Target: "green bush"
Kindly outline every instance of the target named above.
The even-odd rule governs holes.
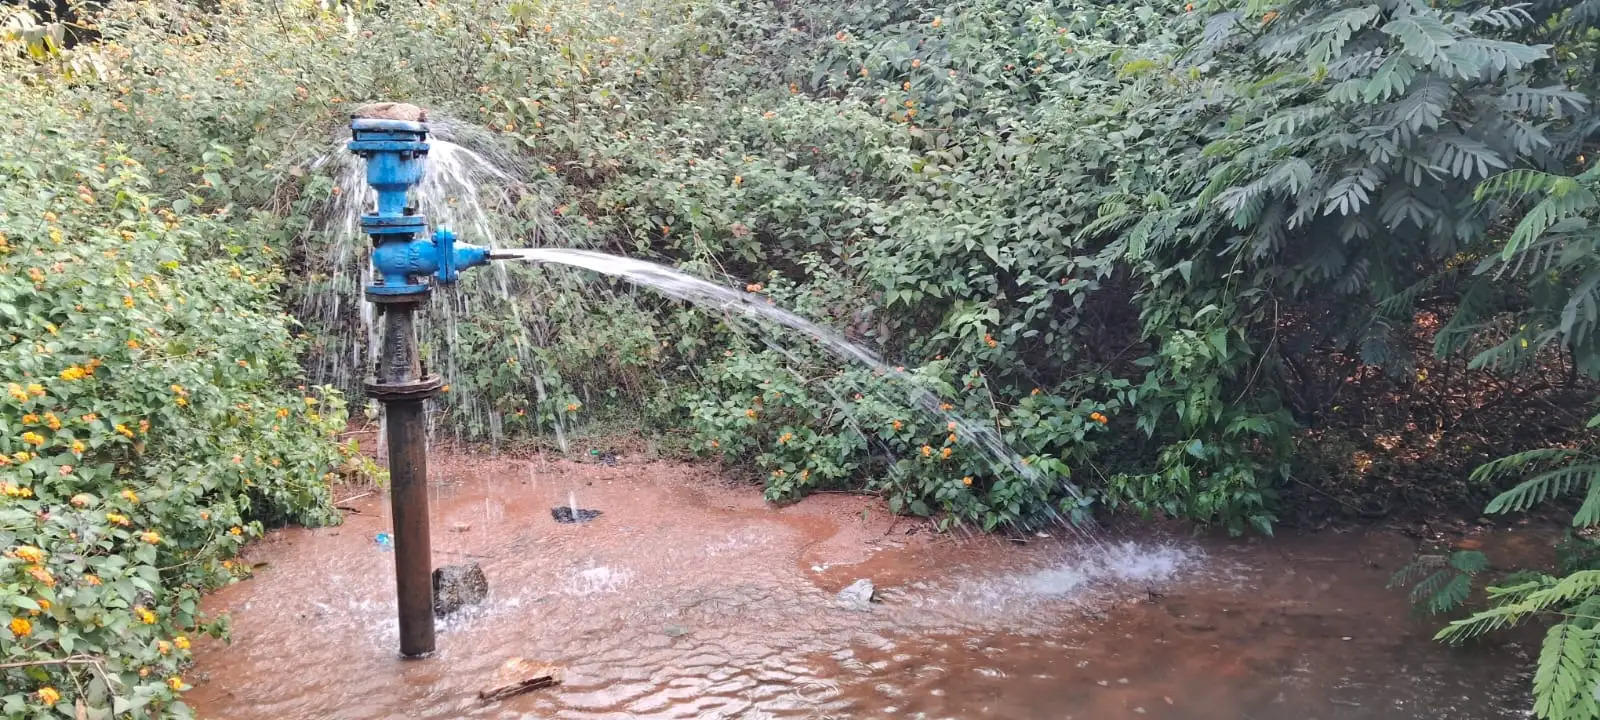
[[[226,622],[200,616],[200,593],[245,572],[229,559],[267,523],[335,522],[326,476],[342,460],[330,437],[344,427],[344,404],[337,392],[294,390],[298,343],[276,300],[281,256],[260,240],[271,218],[244,211],[195,212],[185,200],[155,193],[152,176],[166,170],[148,167],[99,133],[58,84],[0,82],[0,325],[0,621],[0,715],[8,717],[100,717],[150,717],[188,714],[179,697],[193,637],[226,632]],[[8,78],[23,77],[10,60],[0,60]]]
[[[845,371],[837,388],[788,397],[785,424],[751,423],[733,448],[723,444],[772,374],[735,367],[776,368],[721,318],[560,268],[513,268],[466,278],[450,341],[433,332],[427,350],[452,374],[446,421],[465,440],[498,440],[621,415],[700,431],[695,444],[767,477],[774,498],[825,485],[881,489],[901,508],[984,525],[1083,510],[1070,482],[1109,509],[1187,517],[1238,531],[1271,529],[1281,484],[1295,473],[1294,438],[1337,412],[1343,380],[1363,364],[1407,376],[1411,317],[1425,296],[1433,308],[1468,308],[1438,334],[1441,355],[1466,353],[1513,338],[1488,319],[1539,300],[1502,281],[1486,294],[1469,271],[1519,209],[1463,202],[1482,179],[1502,169],[1565,170],[1591,133],[1591,15],[1545,4],[1327,2],[1162,4],[979,0],[943,5],[884,0],[846,5],[656,2],[620,7],[520,1],[484,4],[224,4],[221,14],[174,1],[115,5],[102,24],[108,44],[56,61],[84,77],[74,99],[150,163],[180,169],[157,184],[206,208],[269,209],[285,218],[264,236],[308,277],[286,293],[302,309],[342,292],[347,318],[302,314],[318,345],[358,336],[359,284],[325,260],[361,256],[322,227],[334,184],[311,160],[353,100],[403,97],[494,130],[478,143],[516,171],[521,185],[491,212],[508,236],[467,240],[588,246],[665,260],[702,275],[742,277],[774,300],[864,343],[1005,436],[1048,477],[1036,483],[994,466],[919,465],[922,444],[938,449],[938,417],[915,415],[927,433],[883,438],[878,415],[914,418],[901,390],[878,393],[857,369],[801,342],[784,346],[809,377]],[[350,349],[314,346],[308,360],[318,370]],[[885,406],[839,406],[858,391]],[[1518,368],[1477,367],[1487,384]],[[330,379],[356,391],[359,367]],[[519,328],[534,342],[507,353]]]

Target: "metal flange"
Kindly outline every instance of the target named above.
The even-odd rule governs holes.
[[[368,396],[381,402],[419,400],[435,396],[443,385],[442,377],[431,373],[416,381],[407,383],[378,383],[374,377],[367,378],[364,388]]]

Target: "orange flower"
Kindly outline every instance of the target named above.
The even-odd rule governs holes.
[[[1108,422],[1108,418],[1104,415],[1097,411],[1090,414],[1090,420],[1092,421],[1104,425]]]
[[[990,334],[985,334],[984,341],[989,347],[994,348],[998,346],[997,340]]]
[[[53,706],[59,702],[60,698],[59,692],[52,687],[47,686],[37,690],[37,695],[41,704],[48,706]]]
[[[900,420],[895,420],[891,422],[892,429],[897,431],[903,429],[903,422]]]
[[[86,449],[86,445],[81,441],[74,440],[71,446],[71,449],[73,453],[80,455],[84,453]]]
[[[36,424],[40,421],[40,417],[37,414],[29,413],[22,416],[22,422],[26,424]]]
[[[793,434],[787,432],[782,434],[778,440],[779,444],[785,444],[793,439]]]
[[[1042,390],[1036,387],[1030,391],[1030,395],[1035,396],[1041,394]]]
[[[43,567],[36,566],[29,568],[28,573],[37,581],[47,587],[53,587],[56,581],[52,574]]]
[[[70,503],[75,507],[81,508],[86,507],[95,501],[95,497],[87,493],[79,493],[70,498]]]
[[[921,454],[925,457],[931,457],[933,450],[930,445],[925,445],[920,448]]]
[[[120,494],[121,497],[134,504],[138,504],[140,502],[140,498],[134,490],[130,489],[124,489]]]
[[[949,403],[940,403],[939,410],[948,412],[953,409],[953,405]]]
[[[745,412],[746,417],[754,420],[757,416],[757,411],[754,409],[747,409]]]
[[[958,441],[958,436],[954,433],[950,433],[946,439],[946,444],[956,444]]]
[[[936,28],[941,27],[942,23],[942,17],[935,17],[931,23],[931,27]]]
[[[91,586],[97,586],[101,584],[101,580],[97,575],[91,574],[85,574],[83,577],[84,582]]]
[[[946,447],[941,450],[941,459],[949,459],[952,454],[952,448]]]
[[[962,482],[964,486],[971,486],[973,482],[973,478],[970,476],[966,476],[962,478]]]
[[[161,542],[161,537],[158,532],[151,530],[147,530],[140,535],[141,540],[149,544],[156,545]]]
[[[242,532],[241,528],[237,526],[230,527],[229,533],[235,536],[239,536]]]
[[[88,413],[81,416],[81,420],[86,423],[90,423],[94,422],[98,420],[98,415],[95,413]]]
[[[15,637],[21,638],[31,634],[32,628],[31,622],[25,618],[13,617],[9,623],[9,628]]]

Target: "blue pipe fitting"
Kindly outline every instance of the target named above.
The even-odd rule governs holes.
[[[366,159],[366,179],[378,194],[376,212],[362,217],[361,226],[373,239],[375,246],[371,258],[380,281],[366,289],[370,298],[398,301],[428,293],[427,276],[442,284],[455,283],[461,270],[487,263],[490,254],[486,248],[456,243],[452,232],[443,228],[426,238],[427,219],[408,208],[408,192],[421,180],[428,151],[427,126],[421,122],[375,118],[355,118],[351,123],[352,139],[347,148]]]
[[[454,233],[440,228],[431,238],[381,242],[372,252],[371,259],[382,281],[382,288],[412,288],[412,278],[419,276],[431,276],[440,283],[449,284],[456,282],[461,270],[488,263],[489,250],[472,244],[456,244]],[[399,294],[394,292],[374,291],[378,294]]]

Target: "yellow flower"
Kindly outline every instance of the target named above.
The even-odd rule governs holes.
[[[81,441],[74,440],[71,446],[72,452],[80,455],[85,452],[86,448],[85,444]]]
[[[50,601],[46,599],[41,598],[36,602],[40,607],[41,611],[47,612],[51,609],[52,605]]]
[[[289,415],[289,411],[285,408],[278,408],[276,411],[276,416],[281,419],[285,418]]]
[[[106,516],[107,521],[115,525],[124,526],[128,526],[130,522],[129,518],[122,514],[114,512],[108,512]]]
[[[129,438],[134,436],[133,432],[124,424],[115,424],[115,431],[119,434]]]
[[[23,463],[28,462],[32,456],[27,452],[17,452],[11,457],[16,461],[14,462]]]
[[[45,551],[33,546],[24,545],[16,548],[11,555],[26,562],[35,564],[42,563],[46,555]]]
[[[130,489],[124,489],[119,495],[123,498],[134,504],[138,504],[140,502],[140,498],[134,490]]]
[[[180,650],[188,650],[191,644],[188,638],[180,635],[174,638],[174,643]]]
[[[28,396],[20,384],[13,383],[8,383],[8,393],[18,402],[25,402],[28,400]]]
[[[167,683],[170,688],[175,691],[180,690],[184,684],[182,678],[178,676],[175,676],[168,678]]]
[[[30,621],[25,618],[14,617],[10,620],[9,627],[14,636],[20,638],[31,634],[32,626]]]
[[[140,621],[145,624],[155,624],[158,618],[153,612],[141,606],[136,606],[134,609],[135,614]]]
[[[62,380],[69,381],[74,381],[82,379],[88,374],[85,369],[77,365],[73,365],[61,371],[60,376]]]
[[[36,446],[44,445],[45,438],[37,433],[29,431],[22,434],[21,438],[24,443]]]
[[[188,400],[184,397],[179,397],[175,399],[175,404],[180,407],[187,406]]]
[[[319,402],[316,398],[312,397],[306,397],[302,399],[307,406],[314,406]]]
[[[60,698],[59,692],[52,687],[47,686],[39,689],[37,693],[40,703],[49,706],[53,706],[59,702]]]
[[[157,645],[158,653],[162,655],[170,654],[173,645],[167,641],[158,641]]]
[[[82,577],[85,583],[92,586],[97,586],[101,584],[101,580],[97,575],[91,574],[86,574]]]
[[[239,526],[234,526],[230,528],[229,533],[235,536],[238,536],[242,534],[242,530]]]
[[[35,383],[30,383],[27,388],[29,394],[39,398],[43,396],[47,393],[42,385]]]
[[[158,532],[151,530],[147,530],[140,535],[141,540],[149,544],[156,545],[161,542],[161,537]]]

